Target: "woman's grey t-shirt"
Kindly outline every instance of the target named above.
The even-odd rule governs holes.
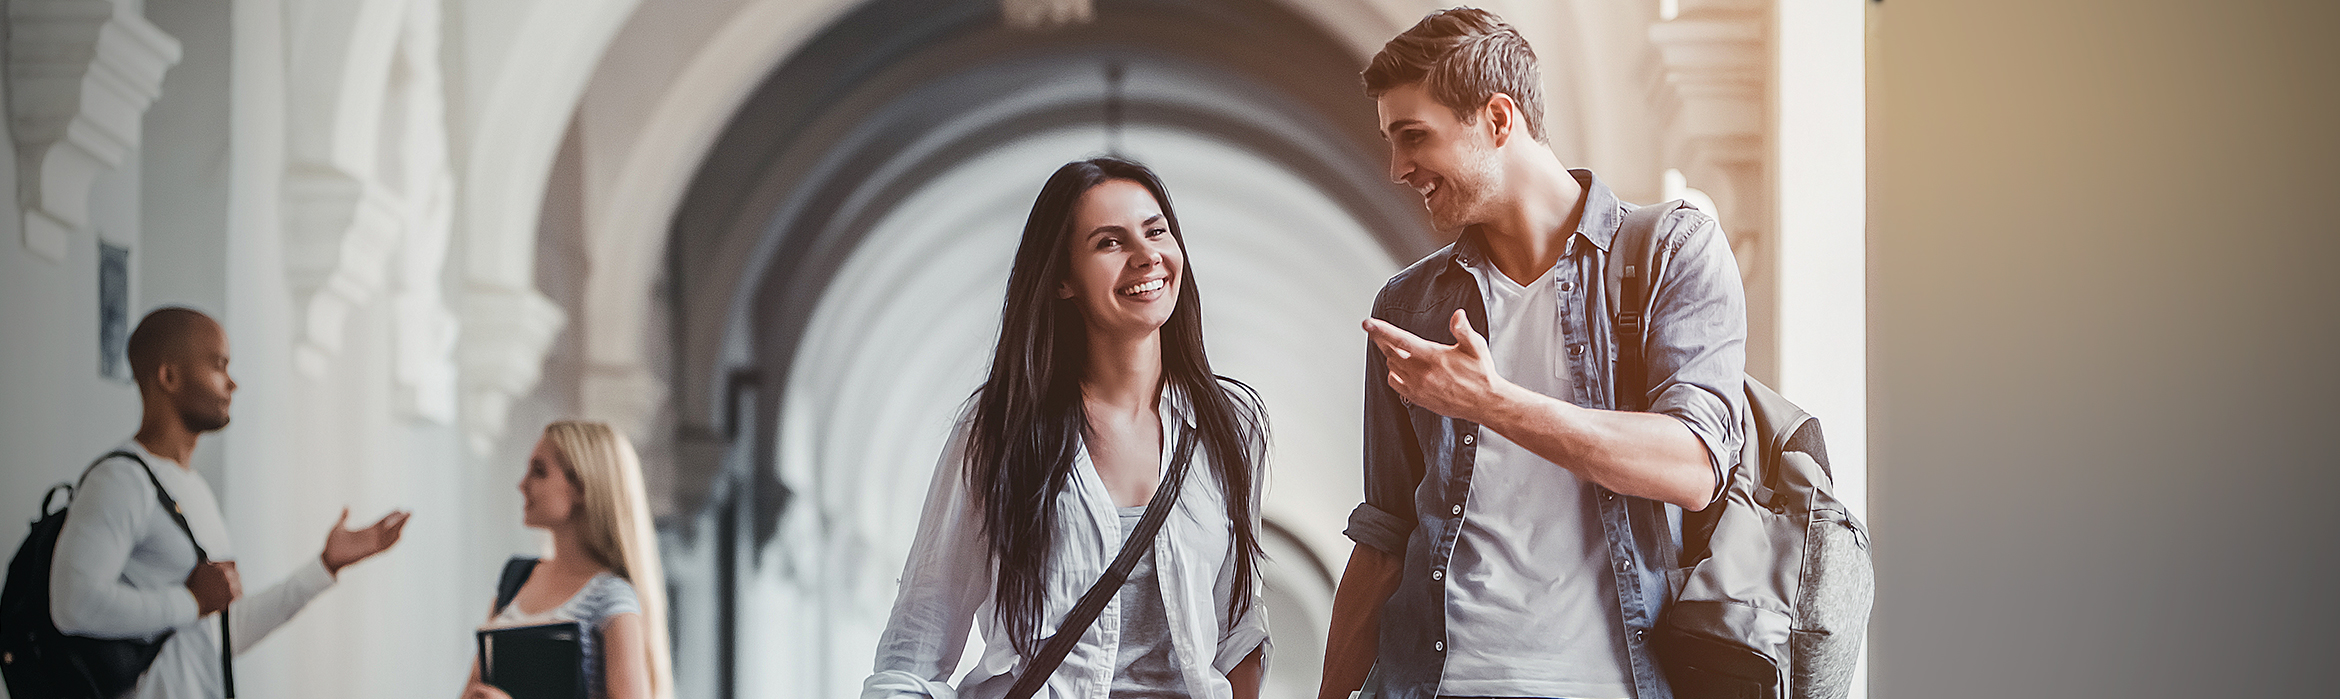
[[[1188,696],[1172,656],[1172,644],[1165,605],[1155,571],[1153,551],[1149,549],[1137,562],[1117,595],[1120,608],[1120,639],[1117,665],[1110,692],[1115,699],[1183,699]],[[1124,541],[1137,526],[1146,507],[1118,507]]]
[[[614,616],[630,613],[640,614],[642,610],[636,592],[629,581],[605,570],[592,578],[565,602],[550,610],[531,614],[522,612],[517,604],[506,604],[489,624],[489,629],[574,621],[581,623],[588,631],[580,640],[589,695],[594,699],[607,697],[602,653],[604,625]]]

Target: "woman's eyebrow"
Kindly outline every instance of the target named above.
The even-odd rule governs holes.
[[[1127,233],[1129,229],[1117,224],[1105,224],[1092,229],[1087,236],[1093,238],[1100,234],[1113,233]],[[1159,222],[1164,221],[1166,217],[1162,214],[1157,213],[1141,222],[1141,227],[1149,227]]]

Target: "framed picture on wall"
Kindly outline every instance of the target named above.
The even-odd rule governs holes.
[[[100,240],[98,244],[99,324],[100,375],[104,377],[130,383],[132,379],[126,356],[126,346],[130,330],[128,322],[129,294],[129,265],[130,249]]]

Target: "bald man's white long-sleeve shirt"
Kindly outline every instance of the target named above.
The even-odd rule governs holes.
[[[80,483],[59,536],[50,581],[52,620],[63,633],[100,638],[151,638],[175,630],[139,682],[133,696],[139,699],[209,699],[224,696],[216,615],[202,617],[185,581],[197,562],[195,548],[161,505],[144,469],[131,459],[115,456],[98,463]],[[245,652],[335,582],[320,560],[312,559],[284,580],[259,592],[248,590],[228,611],[237,653]],[[120,448],[143,458],[167,493],[177,502],[195,538],[213,560],[234,560],[233,547],[213,492],[199,475],[173,461],[157,457],[132,440]]]

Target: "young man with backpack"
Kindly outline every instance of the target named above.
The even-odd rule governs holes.
[[[1336,592],[1320,699],[1343,699],[1354,689],[1393,699],[1445,696],[1667,699],[1675,694],[1654,647],[1657,625],[1673,596],[1667,574],[1677,568],[1681,511],[1704,509],[1725,492],[1740,458],[1748,399],[1742,385],[1747,327],[1744,293],[1727,241],[1712,218],[1688,206],[1637,214],[1589,170],[1565,168],[1545,142],[1537,60],[1519,32],[1488,12],[1467,8],[1436,12],[1388,43],[1363,75],[1391,149],[1391,177],[1420,191],[1433,223],[1459,239],[1391,278],[1372,305],[1365,405],[1365,501],[1352,514],[1346,534],[1357,543]],[[1642,311],[1619,323],[1615,256],[1629,220],[1654,225],[1654,240],[1667,262]]]
[[[85,472],[57,531],[46,583],[48,617],[58,635],[19,650],[17,640],[47,633],[47,629],[9,629],[10,662],[38,665],[8,668],[11,688],[75,696],[118,693],[127,685],[130,697],[188,699],[234,696],[228,647],[240,653],[267,635],[331,585],[341,568],[379,553],[398,541],[408,513],[395,512],[362,531],[332,526],[319,557],[274,586],[245,596],[226,526],[211,488],[187,464],[201,434],[225,427],[236,382],[226,372],[229,358],[224,330],[208,316],[185,308],[164,308],[144,317],[129,339],[128,356],[142,399],[143,417],[137,434]],[[10,588],[17,587],[18,565],[35,572],[39,560],[12,563]],[[13,609],[8,623],[36,627],[40,619],[24,620]],[[24,591],[10,589],[9,597],[29,599]]]

